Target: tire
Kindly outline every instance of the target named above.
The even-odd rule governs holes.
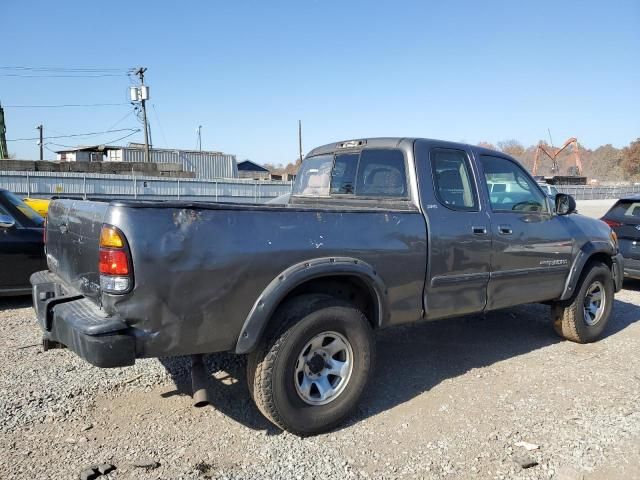
[[[310,295],[297,296],[279,308],[270,323],[271,327],[266,333],[264,341],[249,355],[247,366],[249,389],[258,408],[265,417],[280,428],[300,436],[307,436],[331,430],[345,420],[356,406],[366,386],[373,367],[375,351],[375,342],[372,329],[365,315],[350,303],[325,295]],[[337,376],[327,372],[338,371],[336,365],[342,365]]]
[[[568,304],[557,303],[552,306],[552,312],[554,328],[559,335],[571,341],[579,343],[587,343],[595,341],[600,337],[608,322],[610,317],[614,300],[614,282],[611,271],[604,263],[594,262],[583,274],[579,289]],[[601,299],[602,310],[598,309],[596,315],[587,311],[586,304],[598,292],[601,291]]]

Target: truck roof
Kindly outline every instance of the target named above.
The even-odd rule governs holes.
[[[497,151],[474,145],[464,143],[447,141],[417,137],[371,137],[338,141],[317,147],[310,151],[307,156],[312,156],[339,151],[357,150],[364,147],[385,148],[399,148],[403,143],[412,144],[417,140],[423,140],[436,142],[447,147],[460,149],[461,148],[471,148],[481,153],[499,154],[505,156],[511,157],[502,152]]]

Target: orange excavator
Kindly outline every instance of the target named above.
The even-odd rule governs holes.
[[[583,171],[582,164],[580,159],[577,139],[574,137],[567,139],[561,148],[557,149],[551,147],[550,152],[544,145],[539,144],[536,150],[533,169],[532,172],[534,176],[537,175],[537,171],[539,164],[540,151],[552,160],[552,174],[555,175],[559,174],[559,167],[557,159],[560,154],[571,145],[573,145],[573,155],[575,163],[575,172],[570,172],[575,176],[580,176]]]

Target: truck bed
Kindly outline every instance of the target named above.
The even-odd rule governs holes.
[[[262,291],[287,268],[311,259],[337,257],[355,258],[371,266],[385,282],[391,314],[384,324],[397,324],[416,320],[416,312],[420,312],[426,267],[426,228],[424,218],[417,210],[404,206],[380,208],[304,205],[248,205],[215,203],[130,201],[104,202],[56,200],[50,208],[48,231],[48,257],[50,270],[71,288],[103,308],[106,314],[124,318],[137,338],[136,351],[138,356],[161,356],[233,350],[246,319]],[[134,284],[132,293],[118,295],[100,292],[97,269],[99,233],[103,223],[118,227],[128,239],[133,264]]]

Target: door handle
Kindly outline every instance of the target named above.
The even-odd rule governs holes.
[[[473,226],[472,229],[473,234],[476,235],[486,235],[487,233],[487,229],[486,227],[478,226]]]
[[[498,230],[499,228],[499,233],[503,235],[510,235],[513,233],[512,229],[510,225],[499,225]]]

